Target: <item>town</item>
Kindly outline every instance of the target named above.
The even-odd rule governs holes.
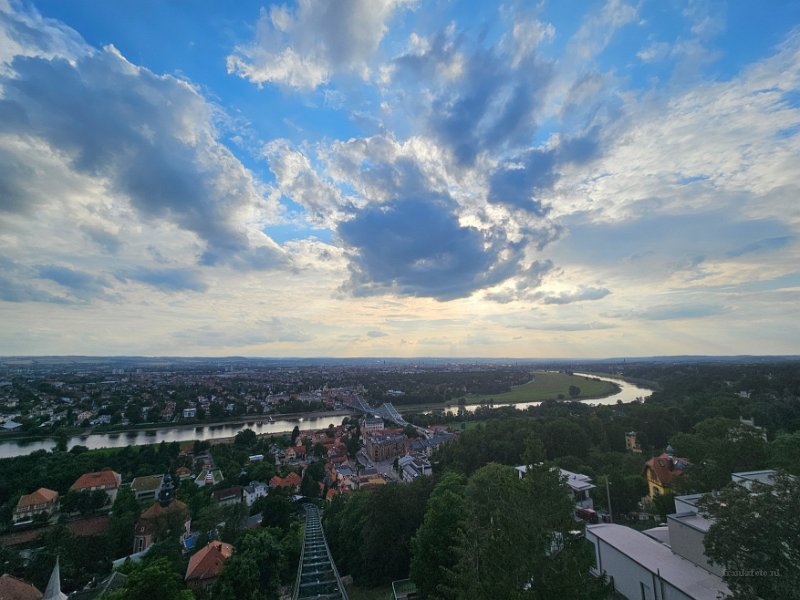
[[[290,432],[259,435],[245,424],[233,437],[91,450],[79,444],[0,460],[3,526],[0,589],[9,598],[133,598],[152,585],[165,586],[167,597],[229,598],[254,585],[262,598],[437,597],[437,587],[459,572],[453,586],[466,585],[472,576],[460,571],[459,554],[436,554],[461,544],[459,530],[484,527],[484,519],[502,509],[510,540],[525,530],[545,535],[552,547],[525,551],[509,560],[530,577],[530,564],[576,560],[570,584],[550,582],[568,597],[669,597],[703,600],[731,596],[746,578],[729,575],[743,564],[725,562],[726,503],[762,501],[774,509],[797,486],[794,453],[800,444],[795,428],[800,418],[791,400],[798,383],[795,363],[671,365],[657,362],[624,365],[625,376],[650,383],[659,390],[649,399],[606,405],[557,398],[525,409],[483,406],[471,412],[387,411],[388,403],[365,402],[363,385],[280,391],[287,398],[315,395],[326,408],[348,408],[351,413],[320,429],[304,429],[300,420]],[[494,365],[461,367],[428,367],[426,377],[491,379],[501,386],[516,370]],[[559,508],[550,521],[526,524],[542,501]],[[197,376],[223,392],[230,371]],[[32,374],[16,372],[5,390],[20,390]],[[784,573],[788,563],[780,556],[770,563],[772,571]],[[519,583],[496,581],[491,586],[512,592]],[[380,399],[402,399],[399,390]],[[207,396],[196,389],[192,404]],[[389,389],[402,388],[393,374]],[[413,382],[416,370],[406,369],[406,376]],[[71,384],[62,386],[67,394],[77,389]],[[444,493],[447,506],[436,500]]]

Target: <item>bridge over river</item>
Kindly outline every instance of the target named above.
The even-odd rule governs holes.
[[[346,406],[359,411],[363,413],[373,415],[395,423],[404,428],[408,423],[391,403],[385,403],[376,408],[369,405],[359,396],[356,400],[346,403]]]

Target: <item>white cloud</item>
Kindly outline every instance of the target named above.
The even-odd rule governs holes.
[[[251,43],[237,46],[227,59],[228,72],[247,79],[256,84],[273,83],[299,89],[313,89],[328,82],[334,74],[354,72],[364,78],[369,74],[373,57],[387,31],[389,22],[395,13],[414,4],[413,0],[346,0],[342,2],[327,2],[323,0],[299,0],[294,8],[273,6],[268,12],[262,9],[256,28],[255,40]]]

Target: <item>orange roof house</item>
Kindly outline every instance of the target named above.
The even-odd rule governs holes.
[[[666,453],[662,453],[660,456],[654,457],[648,460],[645,465],[645,473],[648,483],[648,493],[651,498],[668,493],[675,479],[681,476],[689,463],[687,459],[674,457]]]
[[[25,581],[6,574],[0,576],[0,600],[42,600],[43,594],[35,586]]]
[[[56,491],[45,488],[40,488],[30,494],[23,495],[18,502],[13,514],[14,521],[22,521],[30,519],[37,514],[44,513],[50,514],[54,511],[57,505],[59,495]]]
[[[156,501],[146,510],[140,516],[136,524],[134,532],[134,542],[133,553],[139,552],[144,550],[157,541],[170,533],[176,533],[175,529],[181,527],[181,537],[189,535],[191,524],[189,508],[182,502],[178,500],[171,500],[167,503]]]
[[[302,477],[295,472],[290,472],[284,479],[276,475],[269,482],[271,488],[280,487],[282,488],[287,487],[297,489],[302,481]]]
[[[80,476],[70,488],[70,491],[87,491],[102,490],[106,492],[112,503],[115,499],[121,483],[121,475],[109,469],[98,472],[87,473]]]
[[[218,541],[212,541],[190,558],[185,577],[186,585],[194,591],[207,590],[211,588],[219,576],[225,561],[232,556],[234,549],[232,545]]]

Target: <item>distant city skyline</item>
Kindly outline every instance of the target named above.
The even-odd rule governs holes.
[[[679,355],[800,355],[800,5],[796,2],[593,2],[489,3],[399,0],[197,3],[0,0],[0,355],[132,355],[155,356],[596,358]]]

